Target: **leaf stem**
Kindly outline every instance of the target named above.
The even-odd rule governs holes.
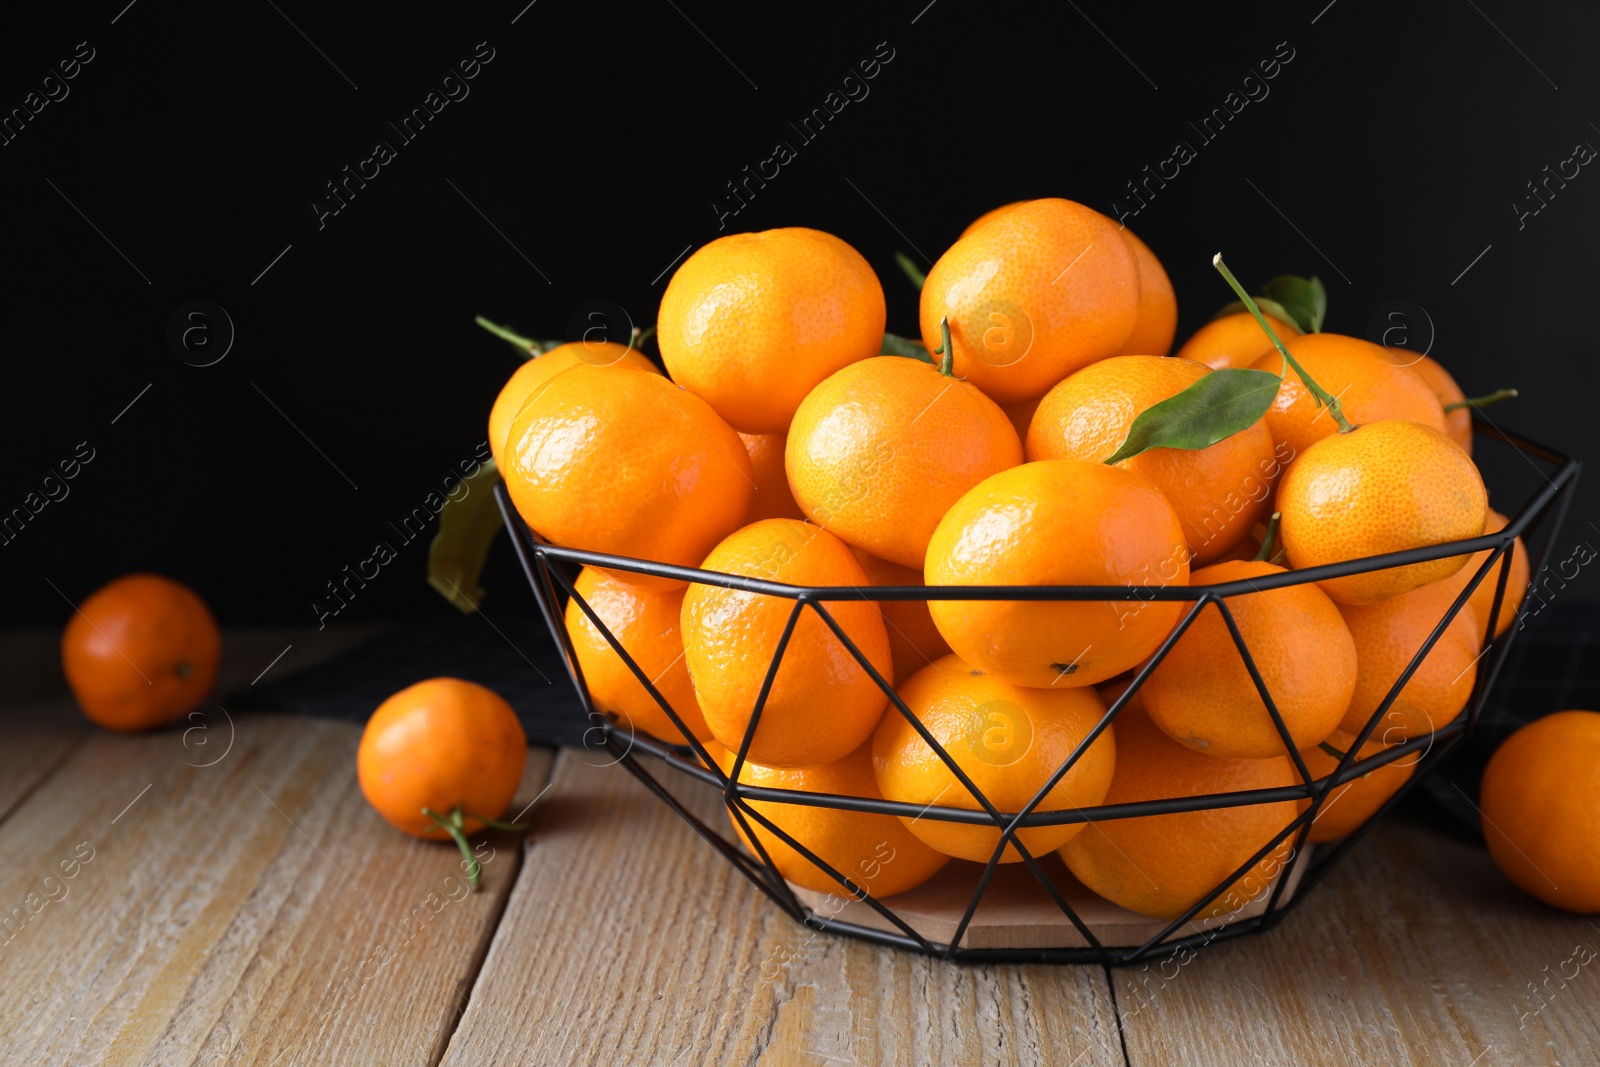
[[[1281,516],[1280,512],[1274,511],[1271,516],[1260,548],[1254,561],[1270,561],[1273,555]]]
[[[422,808],[422,814],[431,820],[450,835],[457,845],[467,865],[467,875],[473,891],[481,887],[481,866],[469,845],[465,834],[461,807],[458,805],[448,818],[442,817],[427,807]]]
[[[1212,263],[1233,289],[1281,354],[1284,360],[1295,372],[1320,405],[1326,406],[1339,427],[1341,433],[1349,432],[1354,428],[1344,416],[1337,398],[1329,394],[1313,380],[1295,359],[1270,325],[1266,321],[1255,302],[1224,263],[1221,254],[1216,253]]]
[[[652,325],[642,330],[635,326],[628,345],[632,349],[642,352],[645,344],[656,333],[656,324]]]
[[[1503,388],[1486,395],[1451,403],[1444,406],[1444,411],[1448,413],[1465,407],[1480,408],[1497,403],[1503,400],[1518,397],[1520,392],[1514,388]]]
[[[910,257],[901,252],[896,252],[893,257],[902,271],[917,289],[921,290],[924,286],[926,281],[926,274],[921,271]]]
[[[475,317],[475,323],[495,335],[512,344],[531,357],[540,354],[540,347],[537,342],[518,335],[509,328],[495,323],[480,315]]]
[[[941,345],[934,350],[934,354],[942,356],[938,367],[939,373],[945,376],[953,377],[953,351],[948,316],[941,318]]]

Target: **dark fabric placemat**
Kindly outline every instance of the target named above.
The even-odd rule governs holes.
[[[402,623],[336,658],[232,696],[230,706],[289,711],[325,718],[364,723],[384,699],[406,686],[432,677],[451,676],[481,684],[500,694],[516,711],[532,744],[581,745],[589,727],[562,658],[542,621],[498,618],[492,623],[479,613]]]
[[[516,710],[532,743],[581,746],[589,726],[560,654],[541,620],[500,620],[494,624],[477,614],[402,624],[335,659],[233,697],[232,706],[275,709],[362,723],[386,697],[410,684],[434,676],[455,676],[482,684],[501,694]],[[1481,836],[1475,803],[1482,770],[1498,744],[1518,727],[1549,712],[1571,708],[1600,709],[1600,604],[1557,602],[1524,621],[1475,732],[1398,806],[1402,814],[1468,838]]]

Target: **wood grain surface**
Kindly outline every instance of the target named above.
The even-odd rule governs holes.
[[[661,802],[601,752],[562,750],[538,830],[528,843],[523,869],[465,1014],[443,1062],[451,1067],[484,1064],[895,1064],[1120,1064],[1124,1062],[1104,970],[1098,967],[958,966],[807,931],[778,911]],[[712,791],[648,761],[707,821],[724,818]]]
[[[133,738],[87,729],[63,688],[52,633],[0,634],[0,991],[0,1064],[291,1065],[822,1064],[1311,1065],[1365,1063],[1467,1067],[1600,1063],[1600,923],[1538,905],[1497,874],[1482,847],[1401,822],[1380,826],[1278,929],[1139,967],[957,966],[808,931],[790,921],[624,770],[585,750],[532,753],[518,804],[539,799],[526,841],[494,835],[483,893],[463,895],[452,848],[410,840],[382,823],[360,797],[352,767],[359,727],[284,715],[224,713]],[[229,635],[225,686],[246,686],[292,642],[272,672],[328,655],[367,635],[281,630]],[[672,775],[665,781],[716,827],[724,816],[708,789]]]
[[[0,824],[0,988],[5,990],[3,1062],[22,1064],[435,1064],[457,1019],[521,859],[515,837],[485,837],[483,891],[468,895],[454,847],[416,841],[389,828],[361,799],[354,772],[359,726],[279,715],[210,713],[205,720],[135,737],[78,729],[81,740]],[[222,686],[254,677],[283,646],[280,633],[228,642],[235,653]],[[544,788],[552,758],[548,750],[532,750],[520,795],[530,801]],[[322,647],[330,655],[343,638]]]

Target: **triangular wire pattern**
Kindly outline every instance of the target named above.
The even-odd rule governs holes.
[[[1163,587],[1157,598],[1193,603],[1088,735],[1019,812],[1000,812],[926,729],[828,611],[827,602],[849,600],[1125,600],[1148,595],[1119,587],[920,587],[806,588],[553,546],[520,521],[502,485],[494,491],[520,563],[587,714],[601,724],[602,743],[624,767],[687,822],[780,909],[807,926],[953,959],[1126,963],[1272,927],[1471,730],[1521,625],[1521,619],[1490,643],[1468,703],[1454,722],[1365,758],[1356,755],[1464,604],[1494,570],[1495,593],[1485,635],[1490,637],[1508,586],[1513,542],[1537,529],[1541,536],[1530,574],[1542,574],[1572,496],[1580,465],[1557,452],[1479,423],[1477,431],[1555,467],[1542,486],[1502,531],[1446,545],[1208,587]],[[940,806],[918,809],[920,818],[993,826],[1001,834],[950,941],[931,940],[752,806],[752,799],[902,816],[915,807],[859,797],[806,794],[744,785],[737,780],[793,632],[805,611],[814,612],[885,695],[893,713],[901,715],[979,805],[978,810]],[[1490,552],[1408,664],[1334,770],[1315,779],[1299,754],[1225,598],[1354,573],[1486,550]],[[1059,811],[1039,810],[1052,789],[1126,706],[1174,644],[1204,609],[1218,611],[1300,777],[1296,786]],[[731,774],[724,772],[624,647],[576,592],[566,568],[604,566],[753,592],[795,601],[754,705]],[[1021,828],[1067,822],[1095,822],[1288,800],[1302,804],[1301,812],[1207,895],[1141,945],[1104,945],[1017,837]],[[1178,937],[1196,917],[1272,852],[1292,840],[1289,857],[1298,856],[1324,800],[1335,788],[1389,763],[1415,756],[1417,772],[1358,830],[1339,842],[1317,847],[1292,896],[1284,900],[1289,859],[1279,866],[1264,912]],[[973,949],[962,945],[1008,844],[1088,947]],[[677,746],[634,732],[594,708],[564,624],[561,595],[574,602],[689,743]],[[820,915],[798,899],[751,828],[752,820],[841,886],[841,896],[864,904],[894,928],[892,932]],[[639,763],[645,755],[660,760],[717,791],[745,841],[732,841],[700,820]]]

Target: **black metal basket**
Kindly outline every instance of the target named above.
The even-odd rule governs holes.
[[[1530,546],[1531,575],[1541,573],[1572,496],[1580,465],[1568,457],[1478,419],[1475,432],[1514,448],[1540,475],[1544,482],[1502,531],[1480,537],[1243,581],[1205,586],[1138,588],[1121,586],[805,587],[560,547],[545,542],[520,519],[501,484],[496,496],[517,554],[590,721],[600,723],[601,744],[792,918],[808,927],[960,961],[993,961],[1125,964],[1272,927],[1299,902],[1390,808],[1431,771],[1473,728],[1520,626],[1514,624],[1488,645],[1465,710],[1447,725],[1365,758],[1355,758],[1398,695],[1475,589],[1497,568],[1495,596],[1485,627],[1490,638],[1506,592],[1514,538],[1539,534],[1537,547]],[[869,600],[1188,601],[1192,606],[1094,728],[1022,810],[998,812],[910,711],[827,611],[828,602]],[[731,774],[722,771],[699,741],[677,746],[639,733],[596,711],[563,622],[563,595],[572,598],[686,738],[693,734],[606,626],[574,590],[571,569],[583,564],[765,594],[795,602],[776,649]],[[1485,550],[1492,550],[1420,648],[1333,772],[1313,779],[1298,752],[1223,598]],[[1037,810],[1042,800],[1109,724],[1208,603],[1220,612],[1302,780],[1291,786],[1061,810]],[[758,787],[737,780],[793,627],[803,610],[814,610],[978,802],[979,810]],[[1023,828],[1157,815],[1283,801],[1310,802],[1280,833],[1189,910],[1138,945],[1115,946],[1102,943],[1015,834]],[[997,827],[1002,835],[951,938],[934,941],[750,806],[750,801],[775,802]],[[1278,876],[1262,911],[1198,932],[1174,936],[1255,865],[1292,838],[1298,856],[1324,799],[1332,789],[1409,755],[1416,760],[1415,773],[1357,831],[1307,857],[1294,892],[1286,894],[1289,877]],[[1087,944],[1058,947],[973,947],[962,943],[1008,843]],[[802,902],[751,831],[750,819],[800,854],[840,885],[842,895],[873,909],[884,929],[823,914]],[[637,753],[652,755],[690,778],[717,790],[755,855],[707,825],[642,765]]]

